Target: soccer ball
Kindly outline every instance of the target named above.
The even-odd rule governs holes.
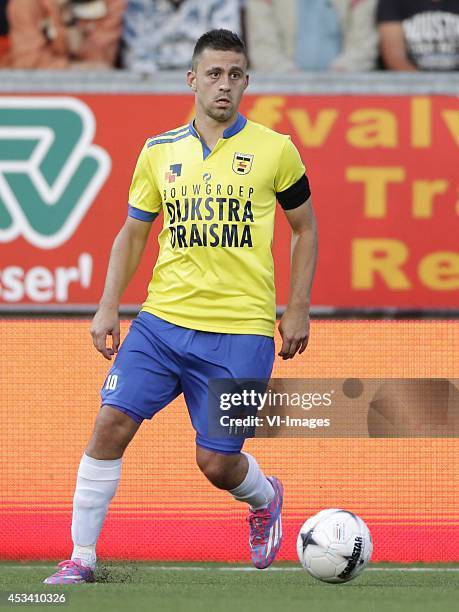
[[[368,527],[362,519],[351,512],[340,509],[327,509],[321,511],[307,520],[302,526],[299,532],[297,542],[297,552],[301,564],[311,576],[325,582],[332,583],[342,583],[353,579],[361,573],[368,564],[372,553],[372,540]]]

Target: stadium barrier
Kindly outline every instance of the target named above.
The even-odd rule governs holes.
[[[99,406],[99,393],[110,365],[93,349],[87,319],[54,319],[0,318],[0,388],[2,419],[0,442],[0,559],[38,559],[67,558],[70,551],[71,506],[77,467]],[[354,438],[351,434],[346,438],[287,438],[247,440],[246,448],[255,455],[267,474],[274,473],[283,479],[286,490],[284,521],[285,542],[279,558],[294,561],[297,530],[306,518],[324,507],[344,507],[364,517],[374,535],[374,561],[419,562],[458,561],[459,541],[459,442],[457,438]],[[244,561],[248,560],[246,508],[210,486],[194,463],[194,433],[181,397],[149,422],[144,424],[125,455],[122,479],[101,536],[98,552],[104,558],[211,561]],[[276,361],[273,376],[280,378],[400,378],[451,378],[458,375],[458,328],[454,321],[407,321],[313,321],[310,345],[304,354],[291,361]],[[127,333],[129,321],[122,320],[122,337]]]
[[[459,255],[457,246],[457,157],[459,142],[458,75],[376,74],[356,75],[255,75],[241,108],[249,118],[292,136],[304,159],[311,183],[320,236],[320,256],[313,296],[314,307],[332,308],[457,309]],[[126,217],[128,189],[135,162],[146,138],[187,123],[193,116],[193,97],[185,86],[184,75],[161,73],[148,80],[129,73],[79,74],[2,71],[0,90],[0,311],[23,307],[82,310],[99,302],[111,243]],[[278,306],[286,305],[289,288],[290,231],[284,216],[278,213],[273,248]],[[152,235],[141,269],[124,294],[124,304],[142,303],[157,249],[156,238],[162,222],[153,223]],[[237,176],[229,166],[233,191],[223,196],[246,198],[251,175]]]

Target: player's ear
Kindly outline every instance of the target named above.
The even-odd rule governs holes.
[[[246,74],[245,79],[244,91],[248,86],[249,84],[249,74]]]
[[[196,75],[194,71],[193,70],[189,70],[187,73],[187,83],[190,88],[194,91],[196,91]]]

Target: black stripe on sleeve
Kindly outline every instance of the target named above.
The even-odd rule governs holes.
[[[302,204],[310,197],[311,193],[308,179],[306,175],[303,175],[299,180],[287,189],[281,192],[276,192],[277,199],[284,210],[291,210],[297,208]]]

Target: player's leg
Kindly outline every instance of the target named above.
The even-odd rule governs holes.
[[[274,476],[266,477],[254,457],[248,453],[224,454],[220,451],[212,451],[197,445],[196,453],[197,463],[203,473],[213,485],[230,493],[235,500],[247,503],[249,507],[248,521],[250,528],[250,543],[252,563],[259,569],[263,569],[269,566],[273,562],[282,542],[282,523],[281,514],[283,499],[283,489],[281,481]]]
[[[141,420],[135,419],[114,407],[103,405],[96,419],[93,432],[79,465],[73,503],[72,525],[71,529],[74,546],[71,559],[60,563],[58,571],[43,581],[48,584],[71,584],[85,582],[93,582],[96,563],[96,544],[111,501],[115,494],[120,479],[122,458],[125,450],[140,426]]]
[[[167,348],[159,344],[152,335],[145,322],[140,316],[133,322],[102,388],[101,393],[103,405],[96,419],[94,430],[79,466],[73,507],[72,536],[74,547],[71,559],[60,564],[57,572],[44,581],[49,584],[67,584],[93,581],[96,562],[96,545],[111,500],[115,494],[121,473],[122,455],[144,419],[149,418],[174,399],[181,392],[177,369],[167,352]]]
[[[97,417],[93,432],[79,465],[76,486],[73,500],[72,533],[72,538],[74,545],[71,560],[78,561],[94,570],[96,563],[96,544],[108,510],[109,505],[116,492],[121,475],[122,455],[140,426],[142,419],[135,415],[131,416],[114,407],[103,405]]]
[[[229,491],[233,498],[249,504],[250,543],[252,560],[255,566],[261,569],[271,564],[280,547],[282,540],[281,510],[283,499],[282,483],[275,477],[266,477],[254,457],[241,451],[245,439],[241,436],[212,437],[209,432],[208,380],[214,378],[245,378],[266,380],[270,378],[274,359],[274,340],[265,336],[226,334],[211,334],[197,333],[196,338],[189,348],[193,358],[193,365],[185,369],[182,385],[193,425],[197,433],[197,463],[201,470],[216,487]]]
[[[271,482],[264,474],[253,456],[245,452],[225,453],[209,450],[198,445],[196,445],[196,458],[197,464],[201,471],[212,484],[216,487],[230,492],[237,501],[245,502],[254,510],[267,507],[274,497],[275,493]]]
[[[85,451],[86,455],[97,460],[117,460],[121,459],[128,445],[133,438],[143,420],[144,419],[136,414],[123,411],[116,406],[102,405],[96,418],[93,431]]]

